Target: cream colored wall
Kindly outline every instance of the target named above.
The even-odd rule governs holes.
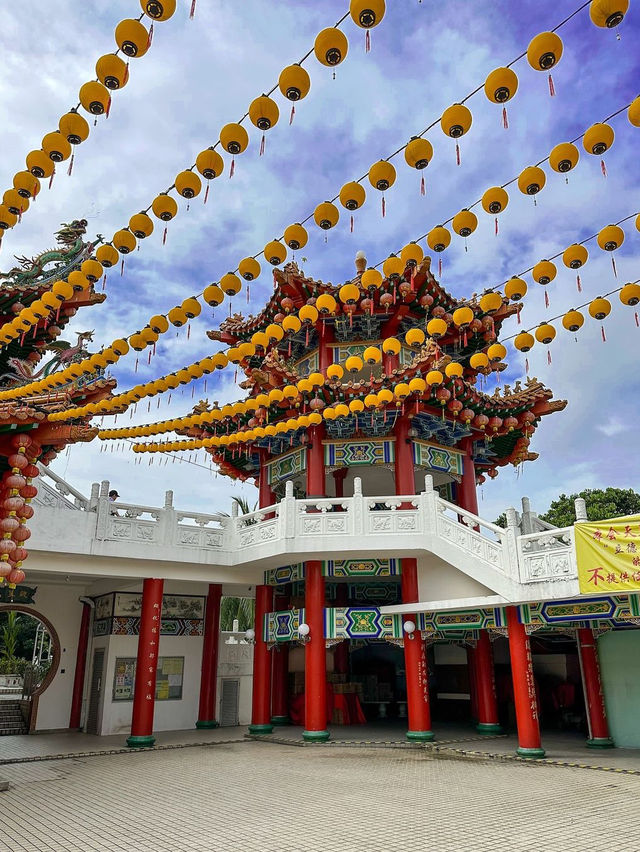
[[[459,598],[470,598],[494,594],[488,588],[437,557],[431,555],[417,559],[419,595],[420,601],[452,600]]]

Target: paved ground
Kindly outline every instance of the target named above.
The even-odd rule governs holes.
[[[640,804],[637,778],[592,771],[514,763],[444,760],[424,751],[334,747],[306,749],[247,741],[167,751],[141,752],[4,766],[13,788],[0,795],[0,850],[6,852],[112,852],[116,850],[166,852],[377,852],[392,849],[396,852],[449,852],[453,849],[522,851],[557,850],[584,851],[640,850]]]

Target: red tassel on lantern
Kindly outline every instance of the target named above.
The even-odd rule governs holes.
[[[503,125],[504,129],[508,129],[509,127],[507,110],[504,106],[502,112]]]
[[[640,319],[637,311],[634,314],[635,322],[637,327],[640,327]]]
[[[112,106],[112,100],[111,96],[109,96],[107,104],[107,106],[105,114],[105,118],[108,119],[110,114],[111,104]]]
[[[547,360],[549,365],[553,364],[552,363],[551,351],[549,349],[547,352]]]
[[[261,140],[259,152],[259,156],[263,156],[265,151],[265,147],[266,139],[264,132],[261,139]]]
[[[612,254],[611,260],[614,276],[615,277],[617,278],[617,270],[616,266],[615,259]]]
[[[603,159],[601,159],[601,170],[604,178],[608,177],[607,176],[607,170],[606,165]]]
[[[190,331],[191,327],[190,323],[188,323],[187,328],[187,338],[189,341],[190,337]]]
[[[196,5],[196,0],[192,0],[189,17],[191,19],[193,19],[195,15]]]
[[[461,156],[459,144],[456,141],[456,147],[455,145],[456,153],[456,157],[457,165],[460,166],[461,162]]]
[[[551,97],[554,97],[556,93],[555,90],[554,82],[551,74],[549,74],[548,77],[549,92]]]
[[[149,350],[148,355],[148,365],[150,365],[151,359],[151,350]]]
[[[440,279],[442,275],[442,259],[440,258],[438,258],[438,275]]]
[[[353,233],[354,229],[354,218],[352,214],[350,217],[350,233]]]
[[[522,307],[518,306],[517,313],[517,323],[518,325],[521,324],[521,315],[520,317],[521,312],[521,308]],[[466,346],[466,342],[465,340],[465,344]]]
[[[248,305],[250,301],[250,285],[247,285],[246,296],[246,301]]]
[[[49,189],[51,189],[53,182],[53,181],[55,174],[55,168],[54,168],[49,181]]]
[[[207,183],[203,204],[206,204],[208,199],[209,193],[209,183]]]
[[[604,326],[603,324],[601,327],[601,335],[603,343],[606,343],[606,336]]]
[[[235,157],[232,157],[232,159],[230,169],[229,178],[232,178],[235,172]]]
[[[125,262],[124,257],[121,262],[121,278],[123,275]]]
[[[102,284],[102,291],[105,291],[106,287],[107,276],[106,273],[103,277]]]
[[[293,104],[291,108],[289,123],[290,126],[293,122],[295,114],[295,104]]]
[[[576,278],[577,288],[578,292],[582,292],[581,280],[579,274],[577,274]]]
[[[386,215],[386,204],[385,199],[383,194],[381,202],[382,215],[383,219]]]
[[[495,217],[494,222],[494,229],[495,235],[498,235],[499,229],[498,223],[498,219],[499,218]]]
[[[548,293],[545,289],[544,293],[545,303],[545,307],[548,308],[549,308],[549,298]]]
[[[147,49],[151,46],[153,39],[154,29],[154,25],[152,21],[149,32],[148,37]]]
[[[371,49],[371,48],[370,32],[368,28],[366,31],[365,40],[365,53],[369,53]]]
[[[67,172],[68,176],[71,176],[73,168],[75,154],[73,152],[69,163],[68,171]]]
[[[425,179],[423,175],[421,178],[420,189],[420,194],[423,196],[427,195],[426,194],[426,188]]]

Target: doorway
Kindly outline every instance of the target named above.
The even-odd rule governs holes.
[[[99,710],[102,693],[103,679],[104,657],[105,652],[104,648],[94,649],[91,681],[86,726],[86,733],[97,735],[99,726]]]

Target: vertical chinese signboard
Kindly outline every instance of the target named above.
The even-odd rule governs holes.
[[[579,523],[575,525],[575,541],[578,576],[580,592],[584,594],[591,594],[603,592],[640,592],[640,514],[590,523]]]

